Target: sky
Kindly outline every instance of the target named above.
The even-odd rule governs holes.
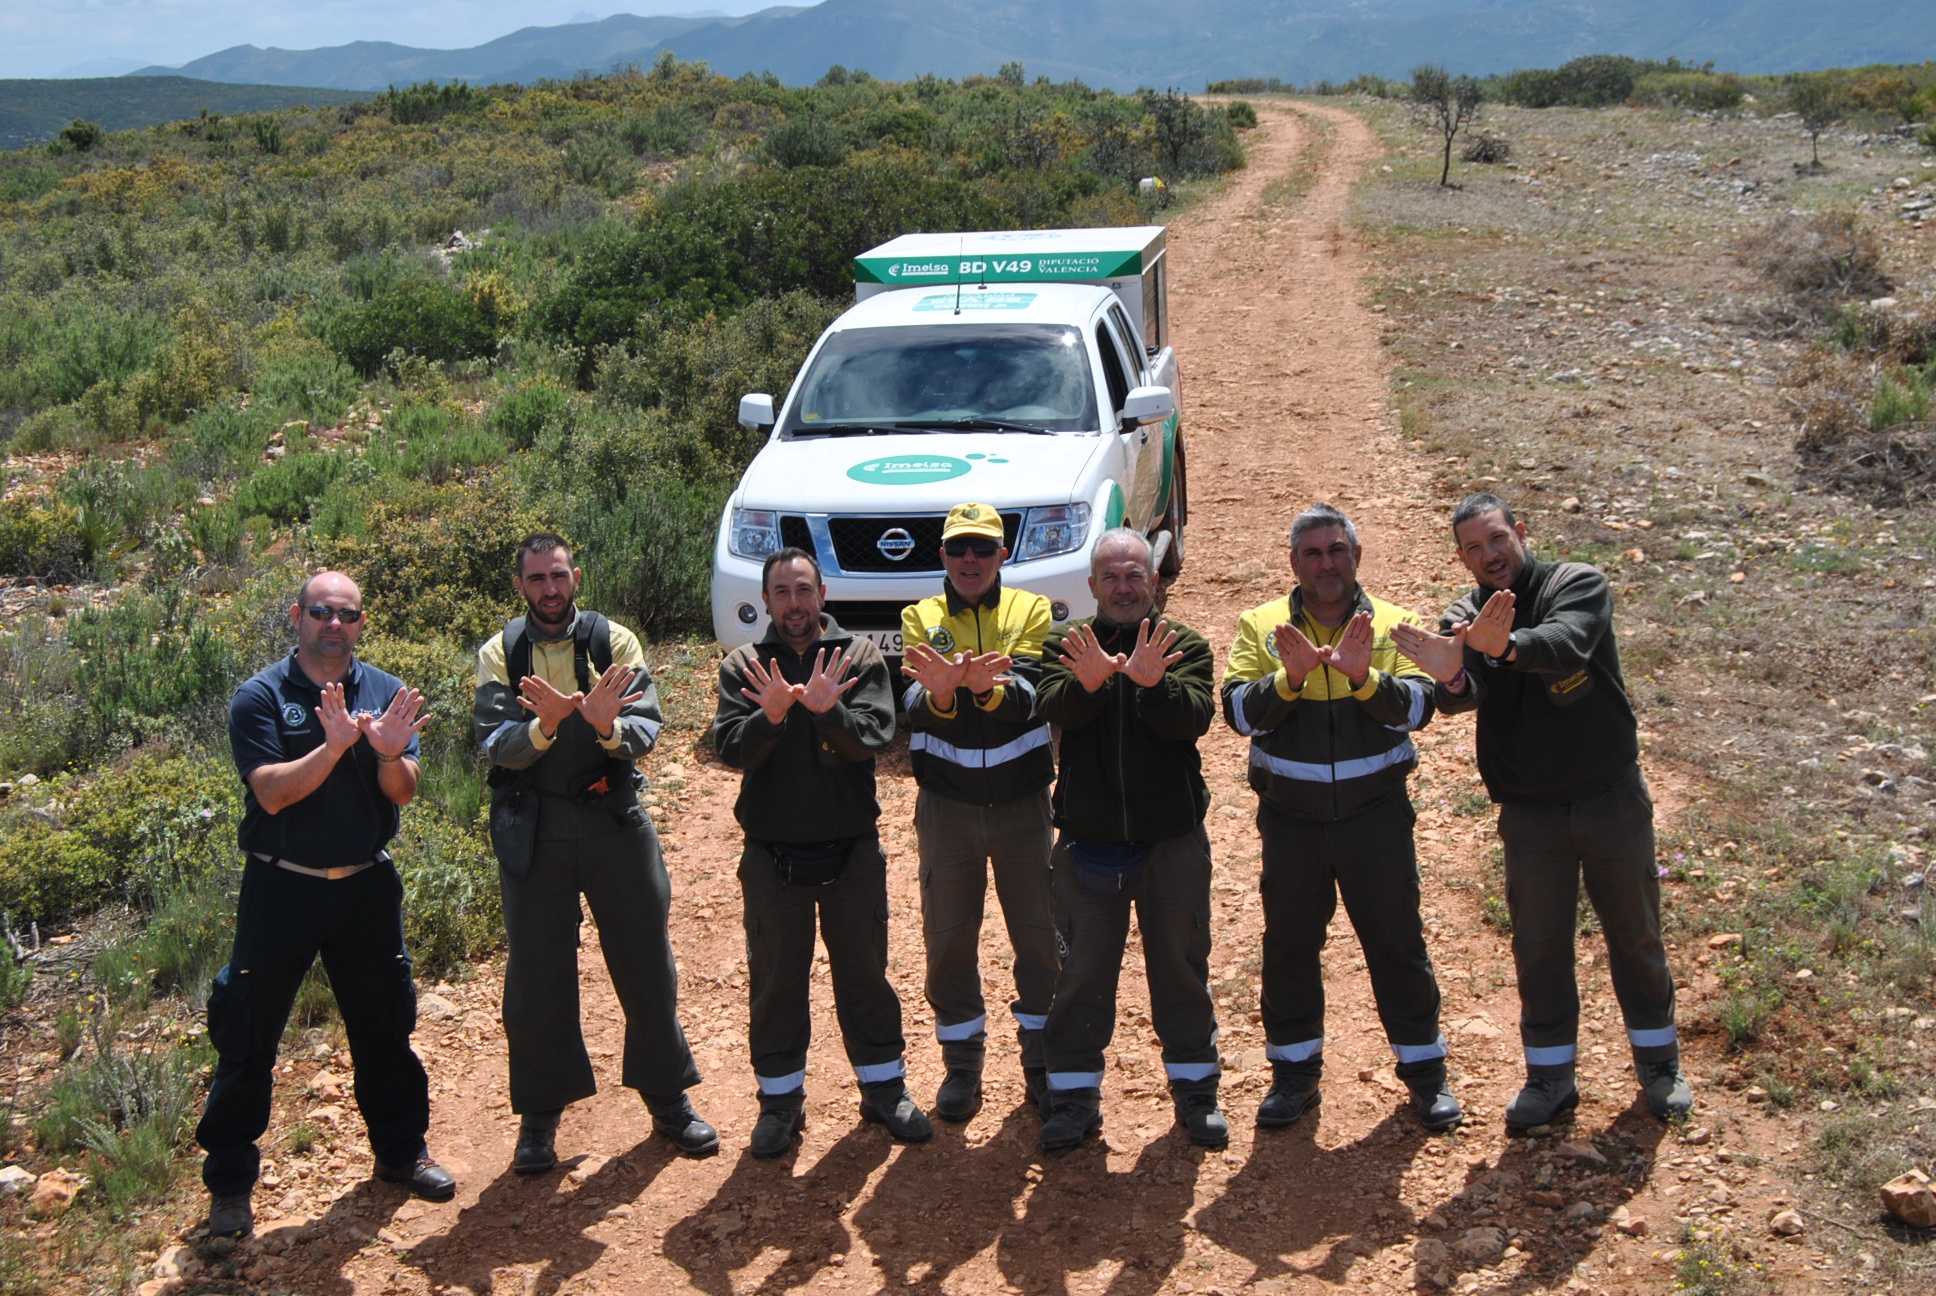
[[[371,39],[428,48],[463,48],[478,45],[527,26],[557,25],[592,13],[601,18],[620,11],[646,15],[716,11],[729,14],[750,13],[782,0],[666,0],[632,9],[590,10],[585,0],[360,0],[317,0],[303,4],[257,0],[0,0],[0,78],[32,78],[74,75],[113,75],[145,65],[175,66],[237,44],[305,49]]]

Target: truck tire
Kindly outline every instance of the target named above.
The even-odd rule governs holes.
[[[1184,536],[1187,517],[1186,460],[1183,447],[1179,439],[1168,509],[1158,529],[1159,533],[1167,531],[1171,539],[1160,557],[1158,574],[1160,579],[1168,580],[1176,577],[1182,569],[1184,562]]]

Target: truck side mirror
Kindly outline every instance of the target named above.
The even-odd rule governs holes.
[[[738,423],[749,428],[760,428],[771,427],[776,420],[774,402],[771,395],[760,393],[742,395],[738,410]]]
[[[1170,388],[1161,386],[1136,387],[1126,397],[1122,412],[1123,422],[1128,426],[1139,426],[1167,421],[1176,411],[1175,398]]]

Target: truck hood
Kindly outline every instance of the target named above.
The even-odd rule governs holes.
[[[940,433],[833,437],[769,442],[745,473],[736,501],[741,507],[813,513],[942,513],[968,499],[1001,508],[1071,503],[1071,493],[1089,490],[1086,468],[1108,443],[1104,436],[1076,434]]]

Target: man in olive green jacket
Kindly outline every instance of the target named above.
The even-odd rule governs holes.
[[[1143,941],[1153,1024],[1160,1039],[1178,1121],[1199,1146],[1222,1146],[1229,1128],[1218,1107],[1218,1030],[1208,985],[1210,856],[1203,820],[1210,801],[1196,745],[1216,716],[1214,655],[1201,634],[1154,617],[1155,575],[1148,540],[1133,530],[1106,532],[1093,554],[1091,583],[1100,610],[1094,619],[1072,624],[1046,643],[1038,713],[1062,729],[1060,776],[1052,800],[1059,839],[1052,857],[1057,922],[1066,952],[1044,1033],[1050,1110],[1039,1140],[1044,1151],[1073,1147],[1101,1128],[1100,1091],[1105,1051],[1113,1035],[1117,985],[1133,905]]]

